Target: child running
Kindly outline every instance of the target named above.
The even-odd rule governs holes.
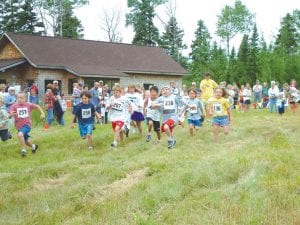
[[[284,113],[285,111],[285,103],[286,103],[284,94],[285,93],[281,92],[280,91],[279,96],[276,103],[277,109],[278,112],[281,117]]]
[[[91,95],[89,91],[84,91],[80,94],[81,102],[77,104],[74,108],[73,112],[74,116],[73,123],[71,127],[74,128],[77,121],[78,119],[78,124],[81,138],[83,139],[87,138],[88,142],[88,150],[93,150],[92,137],[92,131],[94,127],[94,119],[96,115],[97,119],[101,119],[101,115],[97,112],[96,113],[95,107],[91,102],[90,104]]]
[[[30,119],[32,110],[34,109],[38,109],[40,111],[41,115],[41,119],[45,119],[45,114],[40,106],[35,104],[26,102],[26,94],[23,92],[19,92],[17,95],[17,103],[14,104],[10,107],[9,112],[9,118],[14,117],[15,121],[15,126],[18,131],[17,135],[20,143],[21,149],[21,153],[22,157],[25,157],[27,153],[26,150],[26,145],[30,147],[31,147],[32,153],[35,153],[38,148],[38,145],[32,143],[29,139],[29,134],[31,130],[31,121]]]
[[[126,97],[132,102],[134,108],[133,109],[134,111],[132,115],[131,116],[132,126],[134,127],[133,132],[135,132],[135,128],[137,127],[140,134],[142,134],[142,129],[141,122],[144,121],[143,108],[144,107],[143,103],[143,98],[142,96],[138,91],[135,85],[129,85],[128,88],[128,93],[126,93]]]
[[[9,115],[4,104],[4,97],[0,96],[0,136],[2,141],[8,141],[6,140],[13,138],[8,130],[9,119]]]
[[[168,149],[171,149],[175,147],[176,143],[176,141],[173,135],[173,130],[175,126],[178,122],[178,105],[181,103],[185,105],[176,95],[172,94],[171,93],[171,88],[168,86],[164,86],[161,91],[163,95],[158,98],[157,103],[152,103],[152,107],[153,109],[158,108],[160,108],[162,112],[162,122],[161,131],[166,133],[166,134],[168,138],[167,145],[168,145]]]
[[[123,141],[123,135],[122,128],[127,117],[128,111],[131,115],[132,109],[132,104],[130,100],[125,96],[122,96],[122,90],[121,86],[117,85],[113,88],[114,95],[110,97],[110,98],[106,106],[109,111],[109,119],[112,123],[112,127],[114,132],[114,140],[111,145],[111,147],[116,148],[119,140]]]
[[[226,95],[226,91],[224,89],[218,88],[216,89],[215,90],[214,97],[211,97],[208,102],[208,115],[213,116],[213,121],[212,121],[214,137],[214,142],[217,143],[218,141],[219,128],[222,127],[224,128],[224,134],[228,135],[229,131],[229,124],[232,120],[232,116],[229,102],[222,96]]]
[[[197,97],[196,99],[197,93],[197,91],[193,89],[190,89],[189,92],[189,99],[187,100],[187,104],[180,114],[185,112],[186,109],[188,109],[188,120],[190,135],[193,136],[194,134],[194,130],[196,130],[196,131],[200,128],[201,124],[201,118],[205,117],[204,116],[203,104],[201,102]]]
[[[145,102],[146,114],[147,124],[147,128],[148,132],[146,138],[146,142],[150,142],[151,138],[151,135],[152,127],[155,132],[156,132],[157,136],[157,143],[159,143],[161,138],[160,127],[160,111],[157,109],[153,109],[152,110],[151,105],[157,103],[158,93],[159,93],[158,88],[159,87],[153,86],[150,89],[150,96],[146,98]]]

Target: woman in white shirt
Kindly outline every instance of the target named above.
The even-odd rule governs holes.
[[[279,90],[277,86],[276,85],[275,81],[271,81],[271,87],[270,87],[268,92],[269,98],[269,108],[271,113],[273,112],[273,108],[274,106],[277,113],[276,101],[277,102],[279,94]]]

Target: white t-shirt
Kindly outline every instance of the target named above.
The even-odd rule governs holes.
[[[130,100],[125,96],[122,96],[118,98],[114,97],[116,96],[111,96],[108,102],[107,107],[111,107],[109,111],[109,120],[112,121],[121,121],[125,122],[127,120],[129,112],[129,108],[132,104]]]
[[[157,104],[157,99],[153,100],[150,99],[152,98],[148,98],[147,110],[146,117],[150,118],[154,121],[160,121],[160,118],[161,114],[159,109],[152,109],[151,105],[153,104]]]
[[[246,87],[243,91],[243,95],[244,99],[243,97],[244,101],[252,99],[251,98],[252,93],[250,89],[246,89]]]
[[[126,93],[126,95],[125,96],[132,102],[133,106],[133,110],[137,112],[141,112],[142,114],[143,110],[143,99],[142,95],[136,92],[134,93]]]

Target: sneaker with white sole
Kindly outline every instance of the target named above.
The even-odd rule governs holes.
[[[94,150],[94,147],[92,146],[88,146],[88,150],[90,151]]]
[[[151,138],[151,134],[147,134],[146,138],[146,142],[150,142]]]
[[[114,148],[118,147],[117,146],[117,143],[113,142],[112,144],[111,142],[111,147]]]
[[[32,147],[32,152],[33,154],[36,153],[37,149],[38,149],[38,145],[33,144]]]
[[[27,149],[22,149],[21,152],[21,156],[24,157],[25,157],[27,153],[26,150]]]
[[[173,147],[173,140],[169,140],[167,141],[168,147],[168,149],[172,149]]]

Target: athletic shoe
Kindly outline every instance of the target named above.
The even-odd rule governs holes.
[[[88,149],[90,151],[94,150],[94,147],[93,146],[89,146]]]
[[[172,148],[174,148],[176,144],[176,140],[173,140],[173,143]]]
[[[169,140],[167,141],[168,145],[168,149],[172,149],[173,147],[173,140]]]
[[[37,148],[38,150],[38,145],[33,144],[32,148],[32,152],[33,154],[36,153]]]
[[[27,149],[22,149],[21,152],[21,156],[24,157],[25,157],[27,153],[26,150]]]
[[[117,146],[117,144],[113,142],[112,144],[111,142],[111,146],[112,148],[116,148]]]
[[[151,134],[147,134],[146,138],[146,142],[150,142],[151,138]]]

